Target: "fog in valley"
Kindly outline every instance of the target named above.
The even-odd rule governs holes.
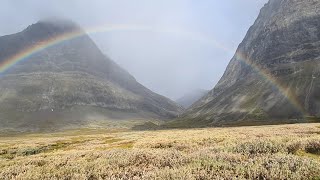
[[[195,89],[212,89],[222,75],[229,61],[232,57],[238,45],[257,16],[261,7],[268,1],[264,0],[230,0],[226,1],[212,0],[197,1],[193,0],[163,0],[159,1],[141,0],[132,1],[128,0],[80,0],[54,0],[2,0],[0,8],[0,23],[3,25],[0,30],[0,36],[18,32],[41,19],[52,17],[66,18],[76,22],[86,30],[104,53],[128,71],[141,83],[155,92],[175,100]]]

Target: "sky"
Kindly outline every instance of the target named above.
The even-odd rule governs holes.
[[[104,53],[130,73],[142,84],[155,92],[175,100],[197,89],[211,90],[220,79],[226,67],[249,28],[254,22],[263,6],[268,0],[137,0],[1,0],[0,13],[0,36],[18,32],[42,19],[53,17],[67,18],[77,23],[86,30],[94,28],[109,29],[105,27],[122,27],[96,33],[87,32]]]

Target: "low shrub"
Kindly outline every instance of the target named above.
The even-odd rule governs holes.
[[[298,151],[302,149],[302,143],[300,142],[294,142],[287,145],[287,150],[289,154],[296,154],[297,152]]]
[[[308,142],[305,147],[305,151],[309,153],[320,155],[320,140],[314,140],[309,142]]]
[[[234,151],[238,153],[250,155],[267,154],[274,154],[280,152],[284,152],[284,145],[274,142],[266,140],[262,141],[263,140],[259,140],[255,141],[251,141],[242,143],[235,147]]]

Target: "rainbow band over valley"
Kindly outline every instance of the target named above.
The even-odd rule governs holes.
[[[242,62],[249,66],[258,73],[267,81],[273,85],[290,103],[298,110],[302,113],[303,116],[309,116],[302,104],[299,101],[296,96],[291,90],[291,89],[287,87],[282,84],[273,76],[272,76],[271,72],[267,71],[266,69],[261,67],[245,55],[243,53],[237,52],[235,56],[238,59]]]
[[[230,48],[227,48],[222,44],[214,40],[215,39],[205,37],[195,33],[190,33],[174,29],[162,29],[149,27],[145,26],[125,25],[108,25],[110,26],[87,29],[84,31],[74,31],[55,36],[43,41],[38,43],[33,46],[24,49],[18,52],[14,55],[6,59],[0,63],[0,74],[4,73],[9,69],[18,63],[39,52],[45,49],[66,41],[74,39],[82,36],[86,34],[117,31],[148,31],[158,33],[168,33],[173,34],[178,37],[188,38],[188,40],[197,41],[209,44],[214,46],[224,51],[228,51],[230,54]],[[266,70],[262,68],[251,60],[246,56],[238,51],[235,56],[239,60],[254,69],[258,73],[266,80],[276,87],[279,92],[290,101],[290,103],[296,107],[303,115],[307,115],[303,107],[299,102],[296,97],[291,91],[290,89],[284,86]]]
[[[29,57],[32,55],[45,49],[60,43],[80,37],[86,34],[86,32],[84,31],[72,31],[70,32],[69,32],[52,37],[45,40],[36,44],[35,45],[22,50],[14,55],[6,59],[0,63],[0,73],[3,73],[11,67]],[[109,31],[124,30],[128,29],[133,30],[143,30],[144,27],[136,27],[132,26],[128,27],[124,26],[110,26],[112,27],[101,28],[97,28],[89,29],[88,32],[91,33],[104,32]]]
[[[200,35],[200,34],[185,32],[178,29],[164,29],[151,27],[147,26],[133,25],[111,25],[107,26],[87,29],[84,31],[74,31],[55,36],[41,42],[40,42],[35,45],[22,50],[14,55],[6,59],[0,63],[0,74],[4,73],[13,66],[23,60],[26,59],[32,55],[45,49],[60,43],[80,37],[87,34],[92,34],[97,33],[117,31],[142,31],[158,33],[162,33],[173,34],[178,37],[187,38],[188,40],[204,42],[205,43],[209,43],[212,45],[221,49],[225,49],[222,45],[216,41],[210,40],[210,41],[206,38]]]

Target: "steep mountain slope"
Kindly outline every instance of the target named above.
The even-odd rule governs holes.
[[[183,120],[179,120],[175,124],[194,126],[223,125],[260,124],[291,122],[302,122],[320,117],[320,0],[270,0],[262,9],[257,19],[238,48],[235,55],[229,64],[222,78],[216,86],[203,98],[197,103],[192,106],[183,116]]]
[[[0,69],[5,70],[0,76],[0,119],[1,129],[9,128],[16,129],[33,130],[42,129],[81,126],[97,121],[108,119],[157,118],[165,119],[176,117],[182,108],[172,101],[149,90],[140,84],[128,73],[111,60],[103,55],[94,43],[79,26],[71,22],[63,20],[47,20],[39,22],[16,34],[0,37]],[[16,64],[9,68],[5,68],[16,61]]]
[[[196,89],[198,90],[194,90],[187,94],[186,94],[182,97],[176,100],[177,103],[181,105],[185,108],[188,108],[194,103],[204,96],[209,92],[208,90]]]

